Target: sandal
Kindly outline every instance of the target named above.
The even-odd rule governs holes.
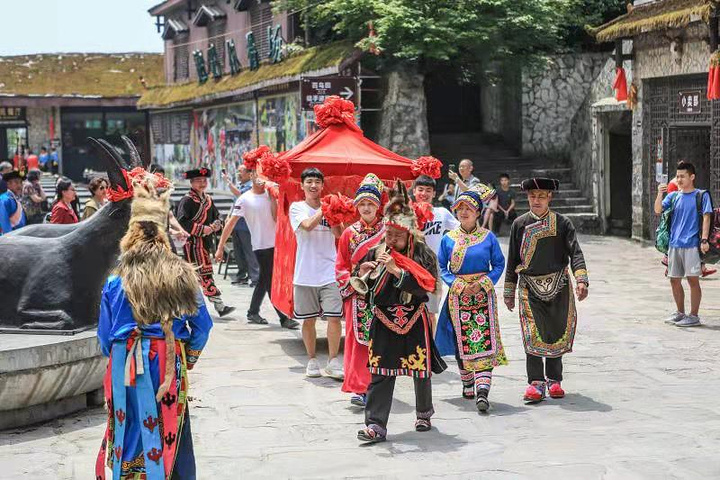
[[[425,432],[430,430],[431,428],[431,423],[429,419],[427,419],[417,418],[415,424],[415,430],[419,432]]]
[[[367,428],[362,429],[357,432],[357,439],[366,444],[378,443],[386,441],[386,436],[379,433],[369,427],[365,427]]]

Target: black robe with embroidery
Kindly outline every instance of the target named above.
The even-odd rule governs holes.
[[[566,216],[550,211],[542,220],[529,212],[517,218],[511,228],[505,279],[505,297],[514,297],[517,289],[521,325],[526,353],[539,356],[558,357],[572,350],[577,318],[574,295],[568,269],[569,265],[577,282],[589,283],[584,257],[576,236],[575,227]]]
[[[433,364],[438,358],[432,337],[427,308],[428,292],[423,289],[409,272],[405,272],[399,279],[387,272],[369,285],[370,289],[365,300],[373,306],[374,317],[370,328],[369,355],[368,365],[371,373],[386,376],[406,375],[421,378],[427,378],[431,376]],[[435,255],[424,243],[416,242],[413,247],[414,253],[411,258],[437,278],[437,261]],[[370,250],[358,265],[375,259],[381,244]]]
[[[222,225],[219,212],[208,194],[202,195],[191,189],[180,201],[177,211],[177,219],[180,224],[190,235],[184,247],[184,256],[187,261],[198,266],[201,284],[204,293],[208,298],[220,297],[220,292],[215,285],[210,251],[213,249],[215,232],[209,235],[203,235],[203,227],[212,225],[218,222]]]

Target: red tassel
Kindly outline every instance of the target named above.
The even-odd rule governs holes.
[[[627,82],[625,73],[624,68],[620,67],[616,69],[616,76],[612,88],[616,90],[616,100],[621,101],[626,101],[628,97]]]

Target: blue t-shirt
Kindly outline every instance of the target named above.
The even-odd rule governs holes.
[[[662,202],[663,210],[669,209],[673,201],[675,204],[671,220],[670,242],[669,246],[673,248],[698,248],[700,239],[700,230],[702,225],[698,213],[696,196],[698,191],[697,189],[691,192],[685,193],[678,191],[670,193]],[[709,194],[703,194],[702,211],[703,215],[712,213],[712,205]]]
[[[7,191],[0,195],[0,204],[2,204],[2,208],[0,208],[0,229],[2,229],[3,233],[8,233],[13,230],[16,230],[26,225],[26,218],[23,210],[19,223],[13,227],[9,219],[16,213],[18,208],[21,208],[19,203],[13,193],[9,191]]]
[[[46,165],[48,161],[50,158],[49,154],[45,153],[46,154],[41,154],[39,157],[39,163],[42,165]]]

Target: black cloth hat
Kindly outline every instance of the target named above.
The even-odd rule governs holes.
[[[188,170],[184,174],[184,178],[189,180],[191,179],[203,177],[206,178],[211,178],[212,174],[212,170],[206,167],[200,167],[202,168]]]
[[[559,189],[559,180],[555,179],[538,177],[536,178],[531,178],[524,180],[521,184],[521,188],[523,191],[538,190],[542,190],[555,191]]]
[[[4,181],[7,182],[14,179],[23,179],[24,175],[20,173],[20,172],[16,170],[11,171],[2,175]]]

